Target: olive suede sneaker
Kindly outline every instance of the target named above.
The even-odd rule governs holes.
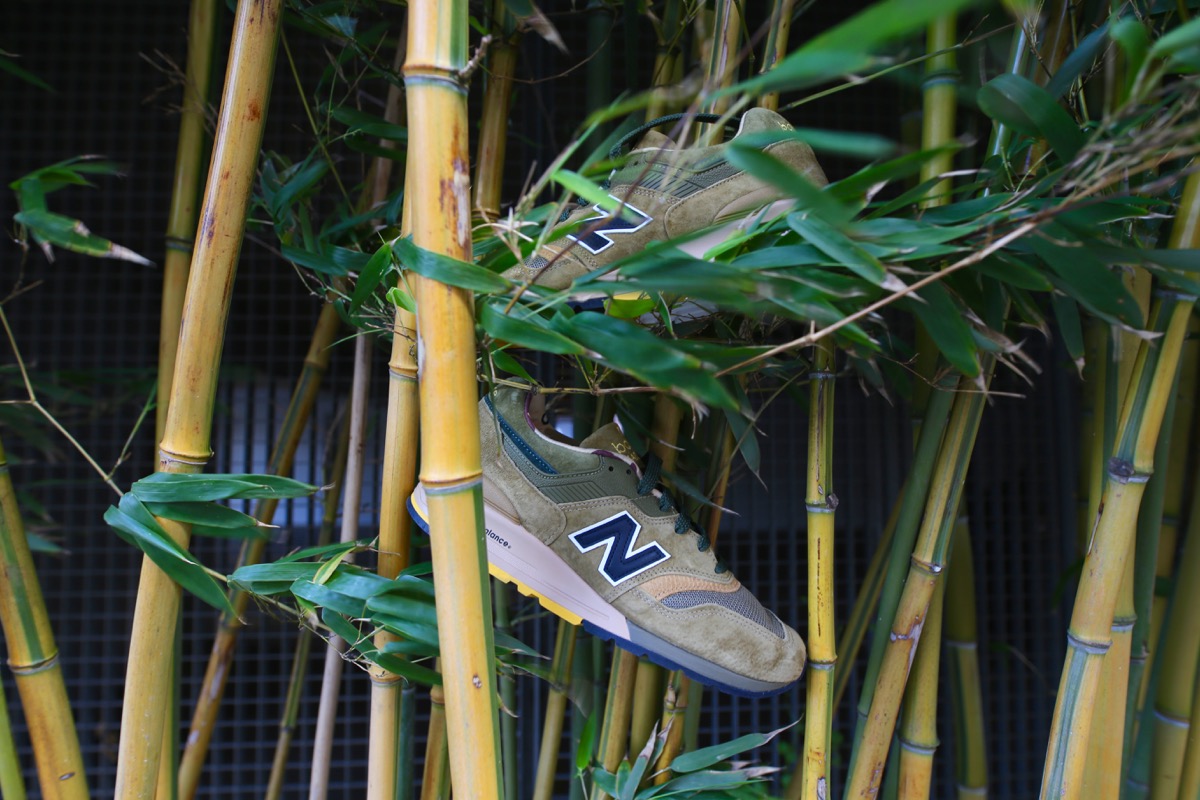
[[[558,616],[668,668],[678,668],[700,682],[742,696],[768,696],[786,690],[798,680],[805,666],[806,648],[798,634],[763,607],[715,557],[706,539],[657,482],[660,466],[652,456],[643,468],[615,422],[604,426],[575,446],[540,421],[541,411],[528,393],[501,388],[479,404],[482,445],[486,540],[490,574],[513,584]],[[428,529],[424,488],[419,485],[408,504],[418,524]]]
[[[755,222],[771,220],[791,209],[794,203],[777,188],[737,168],[727,158],[728,147],[744,136],[793,128],[783,117],[767,109],[754,108],[743,113],[737,134],[727,143],[701,147],[679,148],[667,137],[653,130],[645,135],[622,166],[611,174],[604,188],[620,206],[615,214],[602,210],[600,206],[580,205],[564,216],[557,227],[570,226],[573,232],[550,241],[517,265],[504,272],[505,277],[519,284],[531,284],[555,290],[567,289],[578,277],[606,268],[656,242],[704,232],[680,243],[680,249],[698,258],[736,232]],[[760,148],[822,188],[828,182],[810,147],[801,141],[791,139],[772,143]]]

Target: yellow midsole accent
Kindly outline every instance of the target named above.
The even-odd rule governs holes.
[[[489,572],[493,577],[516,586],[519,592],[526,596],[536,598],[541,605],[547,610],[565,620],[570,624],[578,626],[582,624],[582,618],[562,606],[543,596],[512,577],[497,567],[489,563]]]

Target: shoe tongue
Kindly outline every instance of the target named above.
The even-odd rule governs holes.
[[[663,134],[655,130],[649,130],[643,137],[633,150],[644,150],[651,149],[655,150],[664,149],[671,149],[675,147],[674,141]]]
[[[738,133],[739,135],[764,131],[793,130],[792,125],[780,115],[767,109],[755,108],[746,112],[742,118]]]
[[[631,445],[615,422],[611,422],[598,429],[583,440],[579,446],[584,449],[596,451],[603,451],[614,455],[628,462],[640,466],[639,461]]]

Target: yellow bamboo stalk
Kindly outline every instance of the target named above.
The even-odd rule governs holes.
[[[168,214],[161,303],[155,441],[161,441],[164,431],[178,345],[180,326],[197,221],[197,208],[210,81],[216,10],[216,0],[192,0],[190,7],[186,63],[171,204]],[[170,768],[159,771],[156,795],[160,800],[168,800],[176,796],[178,702],[172,702],[168,710],[163,739],[161,761]]]
[[[652,89],[650,99],[646,112],[646,119],[651,120],[665,115],[675,110],[671,103],[668,87],[676,81],[677,67],[681,60],[680,44],[682,19],[680,0],[667,0],[663,7],[659,24],[656,28],[656,44],[655,59],[650,82]]]
[[[4,691],[0,687],[0,797],[16,800],[26,800],[27,796],[20,763],[17,757],[16,747],[11,728],[11,723]]]
[[[577,632],[578,628],[560,619],[557,632],[550,683],[535,780],[534,800],[552,800],[559,750],[561,745],[563,725]]]
[[[723,88],[732,84],[736,76],[739,65],[739,43],[742,26],[740,3],[735,0],[717,0],[714,4],[715,12],[712,35],[712,47],[710,51],[706,70],[709,89]],[[706,110],[712,113],[721,114],[728,110],[732,102],[732,97],[727,94],[710,102]],[[719,136],[720,132],[718,128],[714,133]]]
[[[3,627],[8,653],[8,662],[17,686],[32,742],[39,782],[45,799],[82,800],[88,797],[88,787],[72,713],[64,682],[57,648],[27,539],[4,449],[0,442],[0,573],[6,578],[0,584],[0,623]]]
[[[1173,390],[1182,344],[1196,298],[1172,293],[1158,294],[1150,327],[1166,334],[1157,341],[1143,343],[1139,349],[1129,393],[1122,406],[1117,440],[1101,511],[1085,559],[1068,634],[1068,649],[1053,718],[1042,785],[1042,797],[1080,797],[1102,661],[1111,644],[1111,625],[1136,525],[1137,512],[1154,459],[1154,451],[1169,395]],[[1173,248],[1191,248],[1200,243],[1200,179],[1193,173],[1186,184],[1168,245]]]
[[[430,691],[431,707],[423,771],[421,800],[448,800],[451,795],[451,786],[449,778],[449,759],[446,720],[445,695],[441,685],[432,687]],[[437,663],[436,669],[441,673],[441,659]]]
[[[176,368],[160,452],[163,471],[179,473],[200,472],[209,459],[212,413],[222,340],[267,107],[281,7],[279,0],[263,0],[238,6],[216,137],[200,218],[179,340]],[[171,695],[170,643],[174,637],[180,600],[179,587],[149,560],[144,558],[135,612],[124,699],[115,796],[127,800],[153,797],[160,761],[165,709]],[[180,545],[187,546],[190,528],[166,521],[164,527]]]
[[[927,620],[930,603],[944,567],[967,466],[973,449],[984,397],[973,381],[964,377],[960,382],[961,393],[956,396],[935,464],[924,515],[911,560],[908,575],[895,615],[872,700],[849,779],[846,798],[873,798],[878,795],[882,775],[914,653]],[[988,364],[983,374],[989,377],[991,368]]]
[[[493,220],[500,215],[500,201],[506,153],[507,134],[513,82],[519,50],[514,41],[497,28],[492,35],[496,38],[490,46],[488,56],[488,82],[484,97],[481,115],[474,188],[475,205],[486,219]],[[499,13],[504,13],[503,4],[497,4]]]
[[[1125,731],[1133,627],[1136,620],[1134,597],[1134,557],[1127,558],[1111,628],[1112,647],[1104,659],[1092,737],[1084,773],[1083,793],[1085,797],[1119,796],[1126,736]],[[1116,370],[1115,393],[1117,397],[1126,397],[1138,348],[1139,339],[1131,333],[1120,332],[1114,340],[1116,352],[1108,368]],[[1149,272],[1140,269],[1125,279],[1144,316],[1148,309],[1151,284]]]
[[[186,800],[195,797],[229,676],[236,646],[250,598],[246,592],[236,591],[230,597],[235,613],[220,616],[201,690],[198,694],[178,775],[178,795]],[[295,455],[331,358],[331,346],[340,326],[336,307],[328,302],[322,309],[312,335],[301,372],[277,434],[275,446],[268,463],[268,472],[284,475],[290,473]],[[244,543],[238,562],[245,564],[258,563],[265,551],[266,541],[255,539]],[[268,499],[257,502],[253,515],[261,522],[271,524],[278,506],[278,499]]]
[[[794,0],[774,0],[770,24],[764,49],[764,57],[760,72],[766,73],[787,55]],[[759,98],[758,106],[778,112],[779,92],[767,92]]]
[[[1200,659],[1200,627],[1193,613],[1200,603],[1200,506],[1193,504],[1184,542],[1184,548],[1163,640],[1162,669],[1157,688],[1151,767],[1151,800],[1176,797],[1179,792],[1179,781],[1192,720],[1191,713],[1194,700],[1194,679]],[[1193,499],[1200,490],[1200,472],[1196,472],[1192,485]]]
[[[931,795],[934,756],[940,743],[937,732],[937,696],[946,580],[937,583],[918,645],[905,695],[899,735],[898,778],[898,800],[924,800]]]
[[[472,292],[421,278],[417,283],[422,458],[420,479],[427,490],[452,782],[459,797],[492,800],[500,795],[497,707],[490,602],[483,540],[480,441],[476,401],[474,314]],[[425,249],[468,261],[471,257],[468,133],[465,88],[460,80],[467,62],[467,4],[421,0],[409,4],[409,43],[404,69],[410,125],[408,145],[408,201],[412,203],[413,242]]]
[[[955,565],[947,577],[947,593],[949,601],[945,611],[945,642],[956,733],[956,776],[959,800],[987,797],[987,766],[981,682],[978,663],[976,600],[972,546],[967,518],[963,514],[957,522],[951,561]]]
[[[636,678],[638,658],[621,648],[614,648],[612,669],[604,707],[598,750],[599,763],[606,771],[615,772],[627,753],[628,734],[632,710],[633,684]],[[610,796],[597,786],[593,786],[591,800],[604,800]]]
[[[1193,798],[1200,797],[1200,726],[1191,726],[1188,731],[1187,742],[1182,765],[1178,794],[1178,798]],[[1193,703],[1190,713],[1190,719],[1200,718],[1200,687],[1200,668],[1194,680],[1192,693]]]
[[[830,763],[832,748],[834,668],[837,662],[834,611],[834,517],[837,501],[832,488],[832,452],[835,374],[833,350],[827,345],[818,345],[814,351],[812,368],[809,374],[810,392],[808,443],[808,463],[805,500],[807,512],[808,610],[809,670],[807,681],[802,785],[804,797],[821,797],[830,795]]]
[[[1110,328],[1107,323],[1097,318],[1089,318],[1085,335],[1085,371],[1083,428],[1084,446],[1081,450],[1081,495],[1079,499],[1078,544],[1080,553],[1086,552],[1092,526],[1098,512],[1104,484],[1106,417],[1109,413],[1106,392]]]
[[[405,504],[416,485],[419,421],[415,316],[398,306],[393,320],[392,343],[388,368],[388,407],[385,425],[377,573],[392,580],[410,564],[411,519]],[[372,685],[368,761],[368,800],[389,800],[408,795],[409,788],[401,776],[410,774],[410,765],[403,762],[401,722],[405,682],[397,675],[375,665],[370,671]],[[377,157],[373,167],[372,203],[382,203],[391,191],[391,159]],[[397,123],[405,116],[400,87],[390,84],[383,114],[389,122]],[[394,55],[393,68],[400,70],[406,54],[407,38],[401,35]],[[382,652],[396,637],[382,630],[375,635],[374,646]],[[407,233],[411,228],[411,204],[405,202],[400,231]]]

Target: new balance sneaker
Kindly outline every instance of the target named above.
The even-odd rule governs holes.
[[[767,109],[755,108],[743,113],[737,134],[727,143],[702,147],[679,148],[667,137],[653,130],[645,135],[622,166],[613,172],[607,183],[610,196],[622,205],[614,215],[597,206],[580,205],[562,220],[559,227],[572,226],[574,232],[548,242],[521,263],[504,272],[505,277],[519,284],[529,283],[555,290],[567,289],[576,278],[610,266],[653,243],[705,231],[681,243],[679,248],[699,259],[735,232],[755,222],[772,219],[791,209],[794,201],[783,196],[779,189],[734,166],[726,157],[729,145],[750,134],[793,129],[783,117]],[[821,187],[827,181],[809,145],[793,139],[766,145],[762,149]]]
[[[490,574],[513,584],[560,617],[668,668],[678,668],[702,683],[742,696],[767,696],[786,690],[798,680],[805,666],[806,648],[798,634],[765,608],[715,557],[707,541],[656,482],[660,466],[651,458],[643,467],[615,422],[601,428],[576,446],[539,420],[541,412],[524,392],[502,389],[482,400],[479,407],[482,441],[486,539]],[[419,485],[409,504],[416,522],[428,530],[424,489]]]

